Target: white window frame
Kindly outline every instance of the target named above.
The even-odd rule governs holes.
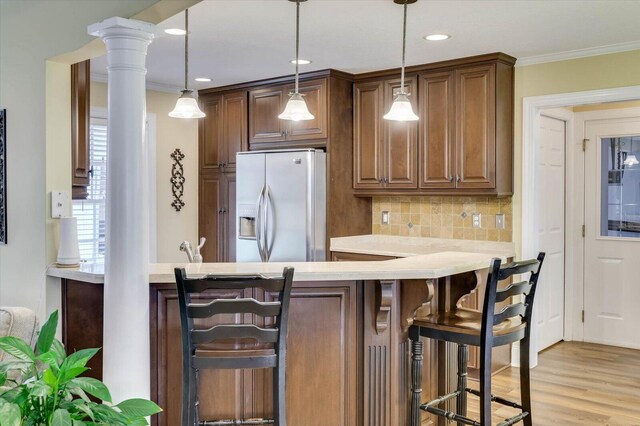
[[[149,263],[157,263],[157,199],[156,168],[157,152],[156,125],[157,122],[155,113],[146,113],[146,133],[147,135],[149,183],[149,242]],[[96,107],[91,107],[90,112],[90,118],[94,118],[103,120],[107,120],[108,112],[106,108]]]

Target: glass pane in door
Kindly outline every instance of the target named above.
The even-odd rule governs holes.
[[[640,135],[633,136],[601,138],[601,196],[600,237],[640,238]]]

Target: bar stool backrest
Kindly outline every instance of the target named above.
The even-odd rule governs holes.
[[[509,341],[515,339],[519,340],[530,335],[530,325],[537,284],[545,254],[540,252],[536,260],[530,260],[514,262],[501,266],[501,259],[492,260],[486,288],[482,320],[481,342],[490,347],[504,343],[495,340],[500,340],[499,336],[494,337],[494,326],[514,317],[520,316],[525,326],[517,335],[508,337]],[[511,284],[503,290],[498,290],[498,283],[514,276],[530,273],[529,279],[524,281]],[[506,306],[496,313],[495,308],[496,303],[501,303],[514,297],[523,295],[525,297]]]

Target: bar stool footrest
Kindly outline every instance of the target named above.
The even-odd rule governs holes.
[[[522,413],[508,419],[507,419],[496,426],[510,426],[514,424],[519,422],[529,415],[529,413],[527,412],[522,412]]]
[[[523,410],[523,409],[522,405],[495,395],[491,395],[491,401],[494,402],[510,407],[518,409]],[[481,397],[480,392],[477,390],[469,388],[464,389],[469,393],[470,393],[478,397]]]
[[[468,425],[473,426],[482,426],[479,422],[464,416],[459,415],[455,413],[435,407],[424,404],[420,408],[430,413],[439,416],[443,417],[451,421]]]
[[[207,421],[203,421],[199,422],[199,426],[247,426],[254,425],[275,424],[275,420],[273,419],[252,418],[252,419],[237,420],[231,419],[213,420]]]

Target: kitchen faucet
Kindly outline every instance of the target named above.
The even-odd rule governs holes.
[[[195,249],[195,254],[193,251],[192,244],[188,241],[183,241],[179,247],[179,251],[184,251],[187,255],[189,263],[202,263],[203,259],[200,251],[206,242],[206,238],[202,237],[200,239],[199,245],[197,245]]]

